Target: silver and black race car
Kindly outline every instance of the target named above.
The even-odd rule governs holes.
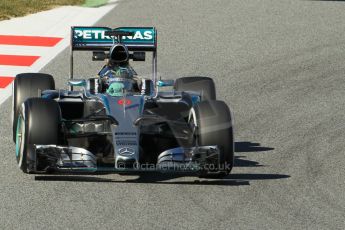
[[[40,73],[23,73],[16,76],[13,86],[13,137],[16,147],[16,159],[21,170],[26,173],[63,172],[67,173],[80,172],[113,172],[118,173],[151,171],[160,172],[194,172],[200,176],[214,175],[223,176],[231,172],[234,160],[233,118],[227,105],[222,101],[216,100],[215,83],[210,77],[183,77],[176,80],[157,80],[157,31],[152,27],[124,27],[113,29],[106,27],[71,27],[71,71],[68,83],[70,89],[56,89],[54,79],[51,75]],[[73,51],[93,51],[92,60],[105,60],[106,62],[96,78],[85,79],[73,79]],[[152,52],[152,79],[147,79],[137,74],[131,66],[135,61],[145,61],[145,54]]]

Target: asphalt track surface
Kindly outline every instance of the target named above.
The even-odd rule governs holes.
[[[344,229],[345,225],[345,166],[344,150],[345,146],[345,90],[345,23],[345,1],[243,1],[154,1],[131,0],[122,2],[97,24],[110,26],[156,26],[159,33],[158,41],[159,73],[164,78],[194,75],[213,76],[217,85],[218,97],[230,105],[235,115],[236,135],[236,166],[230,176],[222,180],[201,179],[193,177],[96,175],[97,176],[49,177],[26,175],[20,172],[15,161],[11,132],[11,98],[1,105],[0,134],[0,225],[2,229],[46,229],[75,229],[79,228],[106,229],[270,229]],[[58,86],[65,87],[68,74],[68,50],[64,50],[42,71],[54,74]],[[90,63],[91,53],[82,53],[75,69],[82,76],[93,76],[103,63]],[[150,73],[148,66],[141,65],[136,69],[143,74]]]

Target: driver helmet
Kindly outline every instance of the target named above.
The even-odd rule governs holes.
[[[107,93],[112,96],[122,96],[124,91],[132,91],[134,82],[133,77],[133,73],[129,67],[125,66],[120,66],[117,65],[113,66],[109,66],[108,70],[103,74],[102,78],[105,80],[106,90]]]
[[[134,82],[133,75],[135,74],[133,70],[130,66],[128,62],[129,58],[129,55],[127,47],[121,44],[117,44],[112,46],[109,53],[109,59],[107,65],[100,71],[100,76],[105,84],[106,88],[106,92],[110,95],[117,96],[121,96],[124,91],[132,91]]]

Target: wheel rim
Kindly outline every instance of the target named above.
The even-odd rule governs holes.
[[[24,139],[25,133],[25,121],[22,115],[20,114],[19,113],[18,119],[16,133],[16,156],[19,167],[21,167],[23,159],[23,152],[25,137]]]
[[[188,121],[189,125],[192,130],[192,136],[194,139],[195,144],[198,145],[197,134],[197,128],[198,128],[195,111],[193,108],[190,111]]]
[[[22,115],[18,116],[16,132],[16,157],[18,158],[20,154],[20,151],[22,139],[22,120],[23,120],[21,116]]]

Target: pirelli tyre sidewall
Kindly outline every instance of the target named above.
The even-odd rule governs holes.
[[[34,97],[40,97],[40,92],[47,90],[55,90],[55,84],[54,80],[52,76],[48,74],[38,73],[23,73],[17,75],[14,81],[12,88],[12,113],[13,135],[13,140],[15,143],[16,137],[16,133],[18,117],[19,112],[22,104],[26,99]]]
[[[59,130],[61,119],[61,114],[59,106],[57,102],[53,100],[40,98],[31,98],[23,102],[18,116],[16,131],[16,158],[20,169],[25,173],[30,173],[34,172],[38,163],[35,150],[35,145],[57,145],[59,141]]]
[[[234,162],[234,144],[233,121],[232,115],[230,109],[223,101],[211,100],[209,101],[203,101],[193,106],[191,110],[189,118],[190,122],[195,123],[191,126],[195,126],[195,138],[196,144],[201,146],[216,145],[220,148],[220,156],[219,175],[227,175],[231,170],[233,166]]]

